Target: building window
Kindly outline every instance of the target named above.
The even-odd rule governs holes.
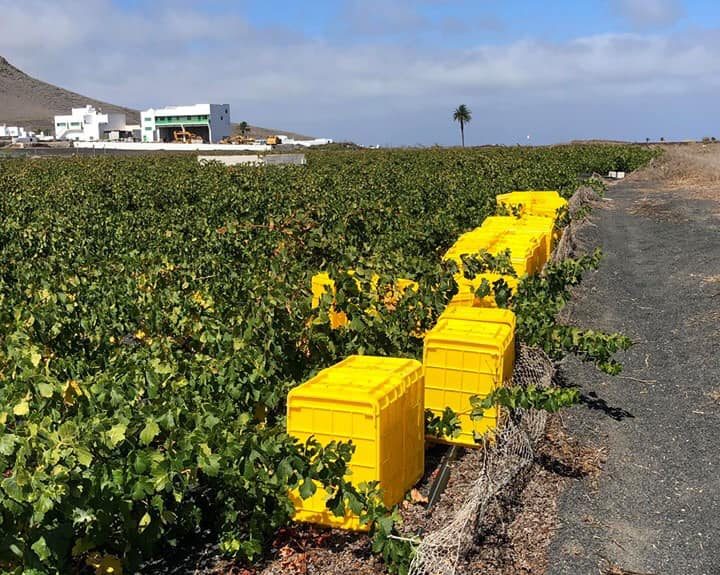
[[[145,120],[143,121],[147,122],[151,122],[154,120],[150,117],[147,117],[143,119]]]
[[[150,126],[146,126],[144,129],[147,131],[151,131],[153,128]]]

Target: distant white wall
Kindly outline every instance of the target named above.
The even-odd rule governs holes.
[[[140,142],[110,142],[106,141],[94,142],[79,141],[74,143],[74,147],[83,149],[145,151],[230,151],[255,151],[259,152],[272,150],[272,146],[252,144],[245,145],[227,144],[208,144],[176,143],[150,142],[152,143]]]
[[[304,154],[287,154],[255,155],[246,154],[244,155],[198,155],[198,160],[200,163],[217,162],[227,166],[244,165],[305,165],[307,162]]]
[[[322,145],[333,143],[333,139],[323,138],[319,138],[308,140],[296,140],[282,136],[281,137],[282,144],[291,145],[297,145],[307,147]]]

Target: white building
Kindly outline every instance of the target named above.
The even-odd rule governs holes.
[[[216,143],[231,135],[232,131],[229,108],[228,104],[197,104],[188,106],[180,106],[146,110],[141,113],[142,135],[142,142],[171,142],[175,140],[174,132],[190,132],[203,140],[203,142]]]
[[[0,124],[0,138],[11,138],[25,137],[29,134],[23,127],[15,126],[8,126],[4,124]]]
[[[121,113],[103,113],[92,106],[88,105],[82,108],[72,108],[70,115],[59,115],[54,117],[55,137],[59,140],[92,141],[107,139],[111,132],[124,133],[126,129],[126,115]]]
[[[5,140],[10,139],[12,143],[34,143],[40,141],[45,141],[54,139],[50,136],[45,136],[44,132],[40,132],[39,134],[20,126],[8,126],[4,124],[0,124],[0,139]]]

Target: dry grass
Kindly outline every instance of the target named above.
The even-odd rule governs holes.
[[[549,566],[548,547],[558,526],[557,504],[560,493],[569,486],[571,481],[581,479],[596,481],[601,472],[606,456],[605,449],[586,444],[570,436],[564,428],[558,415],[549,418],[545,437],[539,446],[535,463],[519,484],[502,498],[492,503],[484,523],[480,527],[475,547],[458,572],[462,575],[481,573],[485,575],[538,575],[546,572]]]
[[[646,195],[635,201],[629,211],[631,214],[654,219],[660,221],[679,221],[683,219],[676,212],[666,201]]]
[[[672,189],[683,189],[692,198],[720,201],[720,144],[686,144],[663,146],[664,153],[662,157],[653,161],[645,168],[628,176],[631,180],[653,184],[659,184]]]

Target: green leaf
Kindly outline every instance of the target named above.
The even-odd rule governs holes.
[[[141,533],[145,531],[145,530],[150,524],[152,520],[151,516],[147,511],[142,517],[139,522],[138,527],[138,531]]]
[[[117,446],[118,444],[124,440],[126,436],[127,426],[125,423],[120,423],[113,425],[106,435],[106,443],[109,447],[113,448]]]
[[[159,426],[153,419],[149,419],[140,434],[140,440],[143,445],[149,445],[155,438],[159,434],[160,430]]]
[[[326,507],[330,509],[334,516],[339,517],[344,516],[346,512],[344,500],[342,495],[342,491],[338,490],[333,497],[329,499],[326,503]]]
[[[378,519],[377,524],[380,531],[385,535],[390,535],[392,532],[394,524],[394,520],[391,514],[385,516]]]
[[[51,398],[54,393],[54,388],[52,385],[45,383],[38,383],[38,390],[41,396],[45,398]]]
[[[317,492],[317,487],[314,481],[310,478],[305,478],[299,489],[299,493],[302,499],[307,499],[313,496]]]
[[[15,445],[17,443],[18,437],[16,434],[5,433],[0,436],[0,454],[3,455],[8,456],[13,454]]]
[[[89,467],[92,462],[93,458],[92,454],[84,447],[75,447],[75,453],[79,463],[85,467]]]
[[[44,537],[40,537],[39,539],[34,542],[31,546],[31,548],[35,554],[39,557],[42,562],[46,562],[50,558],[51,554],[50,550],[48,546]]]

